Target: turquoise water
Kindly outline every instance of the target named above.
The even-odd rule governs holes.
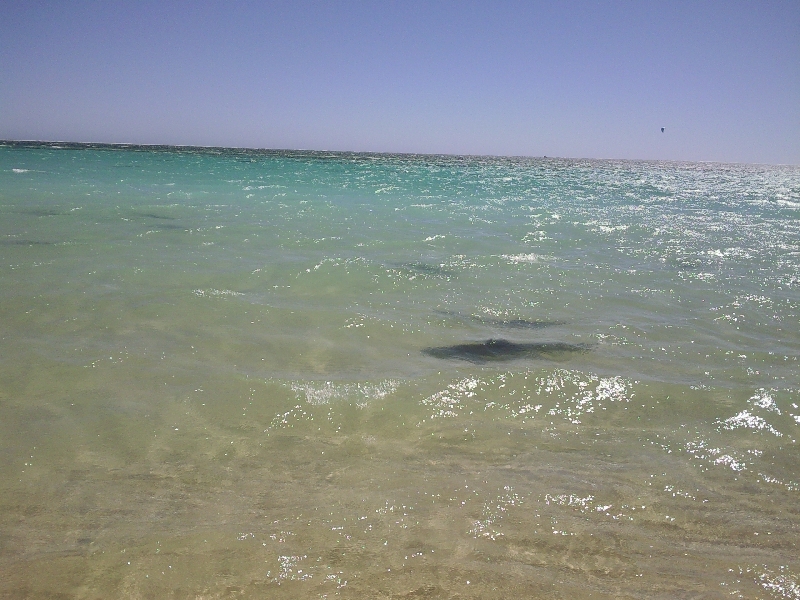
[[[0,150],[0,594],[10,597],[288,597],[328,598],[685,597],[800,598],[800,364],[800,168],[750,165],[22,144],[6,144]]]

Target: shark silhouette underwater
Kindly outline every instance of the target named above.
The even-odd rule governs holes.
[[[490,339],[482,342],[473,342],[444,346],[426,348],[422,350],[424,354],[441,359],[462,360],[474,363],[480,363],[506,361],[525,358],[530,359],[564,360],[575,354],[589,351],[592,346],[580,344],[572,344],[564,342],[540,342],[518,343],[503,339]]]
[[[475,323],[489,328],[510,329],[539,329],[561,325],[565,325],[566,321],[554,320],[532,320],[520,318],[496,318],[479,315],[468,314],[452,311],[440,311],[438,310],[433,313],[449,319],[454,318],[462,322],[471,324]]]

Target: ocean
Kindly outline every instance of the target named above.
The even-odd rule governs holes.
[[[0,145],[0,596],[11,598],[800,598],[800,166],[414,155],[6,142]]]

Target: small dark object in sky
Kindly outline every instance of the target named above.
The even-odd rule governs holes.
[[[662,133],[665,132],[665,128],[663,127],[661,127],[661,131]]]
[[[591,347],[584,345],[579,345],[560,342],[515,343],[504,339],[490,339],[483,342],[475,342],[446,346],[426,348],[423,353],[437,358],[463,360],[475,363],[512,360],[522,358],[559,360],[566,358],[571,354],[588,351]]]

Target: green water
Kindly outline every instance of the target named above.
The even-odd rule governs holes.
[[[346,598],[553,598],[800,597],[800,455],[796,441],[800,428],[800,168],[739,165],[375,155],[5,144],[0,152],[0,594],[12,598],[225,598],[229,597]],[[486,347],[526,349],[488,358]]]

